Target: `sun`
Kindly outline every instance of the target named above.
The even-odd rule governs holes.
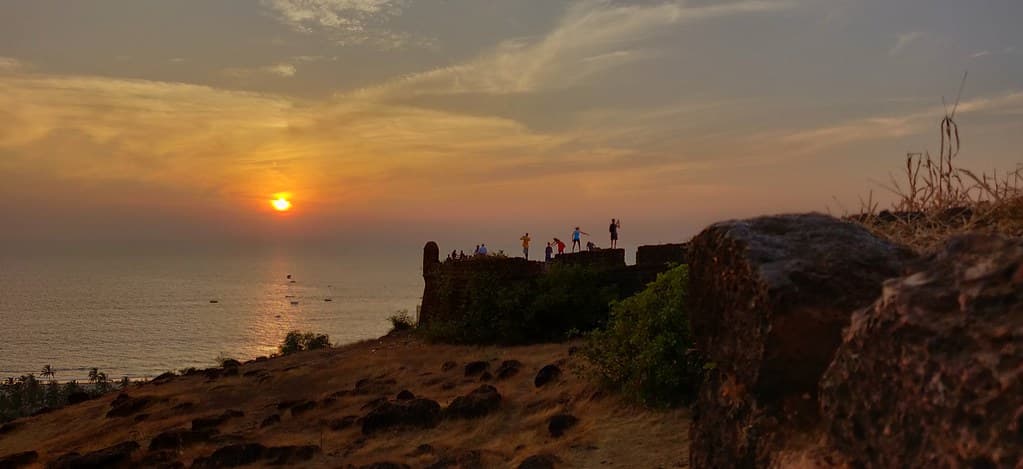
[[[289,211],[292,207],[292,203],[283,195],[276,195],[277,198],[270,201],[271,205],[274,210],[281,212]]]

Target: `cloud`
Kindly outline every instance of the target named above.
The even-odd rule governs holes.
[[[250,68],[234,67],[224,69],[220,72],[227,76],[238,79],[246,79],[258,76],[274,76],[284,78],[289,78],[293,77],[297,74],[298,70],[296,66],[289,63],[279,63],[260,67]]]
[[[25,68],[25,64],[17,59],[13,58],[0,56],[0,72],[12,72],[16,71],[21,70]]]
[[[970,58],[977,58],[992,55],[991,51],[987,50],[983,50],[974,53],[970,55]]]
[[[295,66],[290,64],[285,64],[284,63],[263,67],[263,70],[268,73],[283,77],[292,77],[296,74],[297,70]]]
[[[945,110],[940,106],[931,106],[914,112],[899,115],[870,117],[848,121],[840,124],[799,131],[779,136],[777,140],[782,143],[795,145],[808,152],[818,152],[825,149],[862,141],[886,139],[903,137],[937,129],[937,122],[944,114]],[[961,102],[957,109],[956,117],[974,114],[990,114],[1009,115],[1023,112],[1023,92],[1016,91],[992,97],[977,98]]]
[[[907,33],[899,34],[895,44],[888,52],[889,56],[894,56],[898,55],[911,44],[925,35],[921,32],[909,32]]]
[[[365,95],[408,97],[419,95],[473,93],[508,94],[533,92],[538,90],[567,88],[603,72],[656,56],[656,52],[635,47],[643,41],[680,24],[736,15],[764,13],[790,8],[797,4],[792,1],[747,0],[692,7],[680,2],[659,2],[651,4],[622,4],[596,0],[579,1],[569,7],[555,29],[538,40],[507,40],[473,60],[460,64],[409,75],[381,86],[360,90]]]
[[[270,9],[277,19],[299,32],[324,34],[340,44],[345,45],[370,43],[387,48],[401,47],[411,42],[409,36],[391,31],[385,27],[389,20],[402,14],[409,0],[263,0],[263,5]]]

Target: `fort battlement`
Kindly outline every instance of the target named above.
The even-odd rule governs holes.
[[[474,279],[487,278],[491,288],[513,288],[530,284],[545,274],[548,270],[557,266],[585,267],[601,272],[603,281],[616,287],[623,297],[636,293],[672,264],[685,263],[685,244],[641,246],[637,252],[637,265],[626,265],[624,249],[602,249],[557,255],[550,263],[531,261],[518,257],[506,257],[502,255],[479,256],[441,261],[439,245],[431,241],[424,247],[423,270],[425,285],[419,316],[419,325],[425,325],[435,321],[462,316],[469,297],[469,283]]]

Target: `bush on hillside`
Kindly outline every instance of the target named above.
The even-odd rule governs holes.
[[[329,335],[323,334],[317,334],[310,332],[301,332],[296,330],[288,333],[279,347],[279,354],[286,355],[301,351],[321,349],[330,347]]]
[[[604,384],[648,405],[671,405],[690,401],[694,396],[703,372],[703,363],[693,348],[693,342],[686,307],[688,279],[688,266],[681,265],[661,274],[640,293],[612,305],[610,318],[606,328],[592,332],[582,350],[583,356],[589,360],[592,370]]]
[[[414,329],[416,326],[414,321],[407,310],[400,310],[392,314],[388,319],[392,326],[391,332],[399,332]]]
[[[589,330],[603,325],[608,315],[610,302],[618,298],[617,288],[606,281],[604,272],[587,267],[556,264],[543,276],[528,282],[507,282],[494,272],[476,272],[466,283],[467,295],[461,317],[454,319],[434,322],[424,328],[425,335],[432,340],[456,343],[488,343],[511,344],[532,343],[564,340],[570,330]],[[441,284],[443,294],[456,295],[455,288]],[[456,302],[447,298],[447,304]]]

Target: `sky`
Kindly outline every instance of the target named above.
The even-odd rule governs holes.
[[[889,198],[879,183],[902,167],[906,152],[938,151],[938,123],[956,96],[964,71],[970,72],[956,117],[963,140],[959,164],[976,170],[1013,169],[1023,161],[1023,4],[1017,0],[349,0],[94,0],[9,0],[0,7],[0,241],[71,241],[332,240],[363,245],[441,241],[441,247],[471,248],[473,241],[512,250],[526,230],[537,240],[565,236],[578,224],[601,245],[611,218],[622,218],[622,245],[684,241],[713,221],[763,214],[806,211],[855,212],[860,197]],[[293,210],[275,213],[269,202],[277,193],[289,193]]]

